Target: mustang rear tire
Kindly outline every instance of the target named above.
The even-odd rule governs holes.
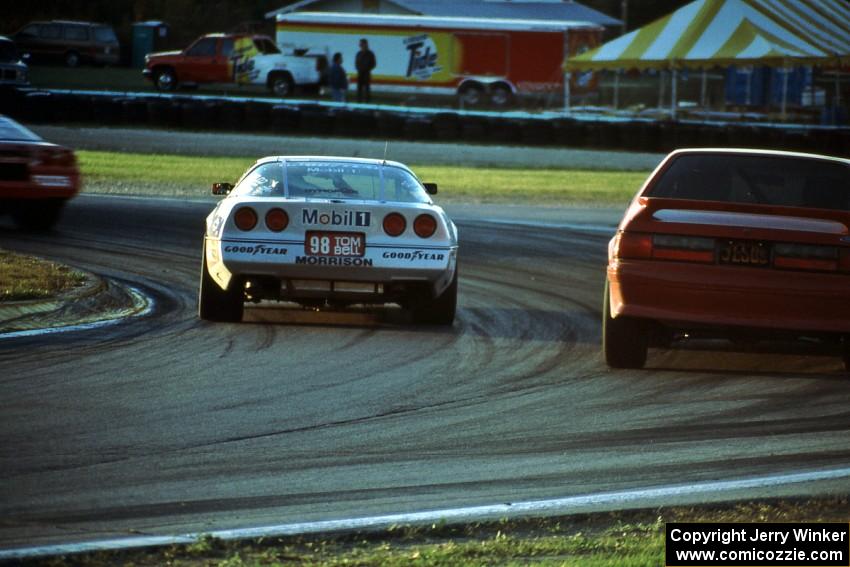
[[[603,352],[605,361],[610,368],[635,369],[643,368],[646,362],[648,346],[648,337],[645,323],[639,319],[621,316],[616,318],[611,318],[609,285],[606,280],[603,304]]]
[[[841,345],[842,359],[845,371],[850,372],[850,335],[845,335],[841,341]]]
[[[242,319],[244,308],[244,293],[239,279],[231,280],[228,290],[222,290],[209,274],[206,259],[206,253],[204,248],[199,289],[199,318],[206,320],[220,322],[238,322]]]
[[[415,322],[426,324],[448,326],[452,325],[456,314],[458,279],[458,272],[456,268],[452,282],[444,291],[440,296],[429,300],[420,300],[413,308],[413,317]]]

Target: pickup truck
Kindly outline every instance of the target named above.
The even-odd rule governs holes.
[[[202,36],[182,51],[152,53],[146,56],[143,75],[154,83],[159,91],[174,91],[180,84],[184,86],[217,83],[264,85],[277,96],[284,97],[292,95],[296,87],[318,87],[326,61],[323,57],[292,55],[284,55],[270,37],[261,35],[215,33]]]

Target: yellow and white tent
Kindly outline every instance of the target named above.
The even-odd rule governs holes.
[[[665,17],[566,61],[565,69],[569,71],[636,69],[704,68],[720,65],[757,65],[780,66],[811,64],[840,65],[850,63],[850,4],[845,0],[695,0]]]

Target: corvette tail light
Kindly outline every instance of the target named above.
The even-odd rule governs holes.
[[[437,226],[437,222],[435,218],[428,214],[422,214],[415,218],[413,225],[414,231],[420,238],[428,238],[436,232]]]
[[[283,209],[277,208],[273,208],[266,213],[265,220],[266,226],[272,231],[277,232],[281,232],[288,226],[289,218],[287,213]]]
[[[237,210],[234,216],[234,221],[237,227],[238,228],[243,231],[250,231],[256,226],[258,219],[256,212],[251,207],[242,207]]]
[[[713,263],[715,259],[715,240],[711,238],[670,235],[654,235],[652,239],[652,257],[659,259],[706,263]]]
[[[384,232],[390,236],[396,237],[402,234],[406,228],[406,220],[400,213],[390,213],[384,217],[383,224]]]
[[[838,271],[840,267],[845,270],[850,262],[845,258],[846,254],[839,254],[839,250],[835,247],[829,246],[779,243],[774,245],[774,267],[778,268],[815,271]]]

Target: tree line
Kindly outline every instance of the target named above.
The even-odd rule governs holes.
[[[274,23],[264,19],[265,14],[289,4],[292,0],[153,0],[21,0],[15,1],[0,1],[0,34],[11,34],[29,22],[36,20],[65,19],[100,22],[112,25],[122,44],[130,45],[133,22],[156,20],[165,22],[169,27],[169,36],[163,47],[172,48],[182,47],[199,35],[212,32],[253,30],[273,35]],[[633,29],[649,22],[687,3],[690,0],[627,0],[628,28]],[[621,18],[623,0],[578,0],[584,4],[616,18]]]

